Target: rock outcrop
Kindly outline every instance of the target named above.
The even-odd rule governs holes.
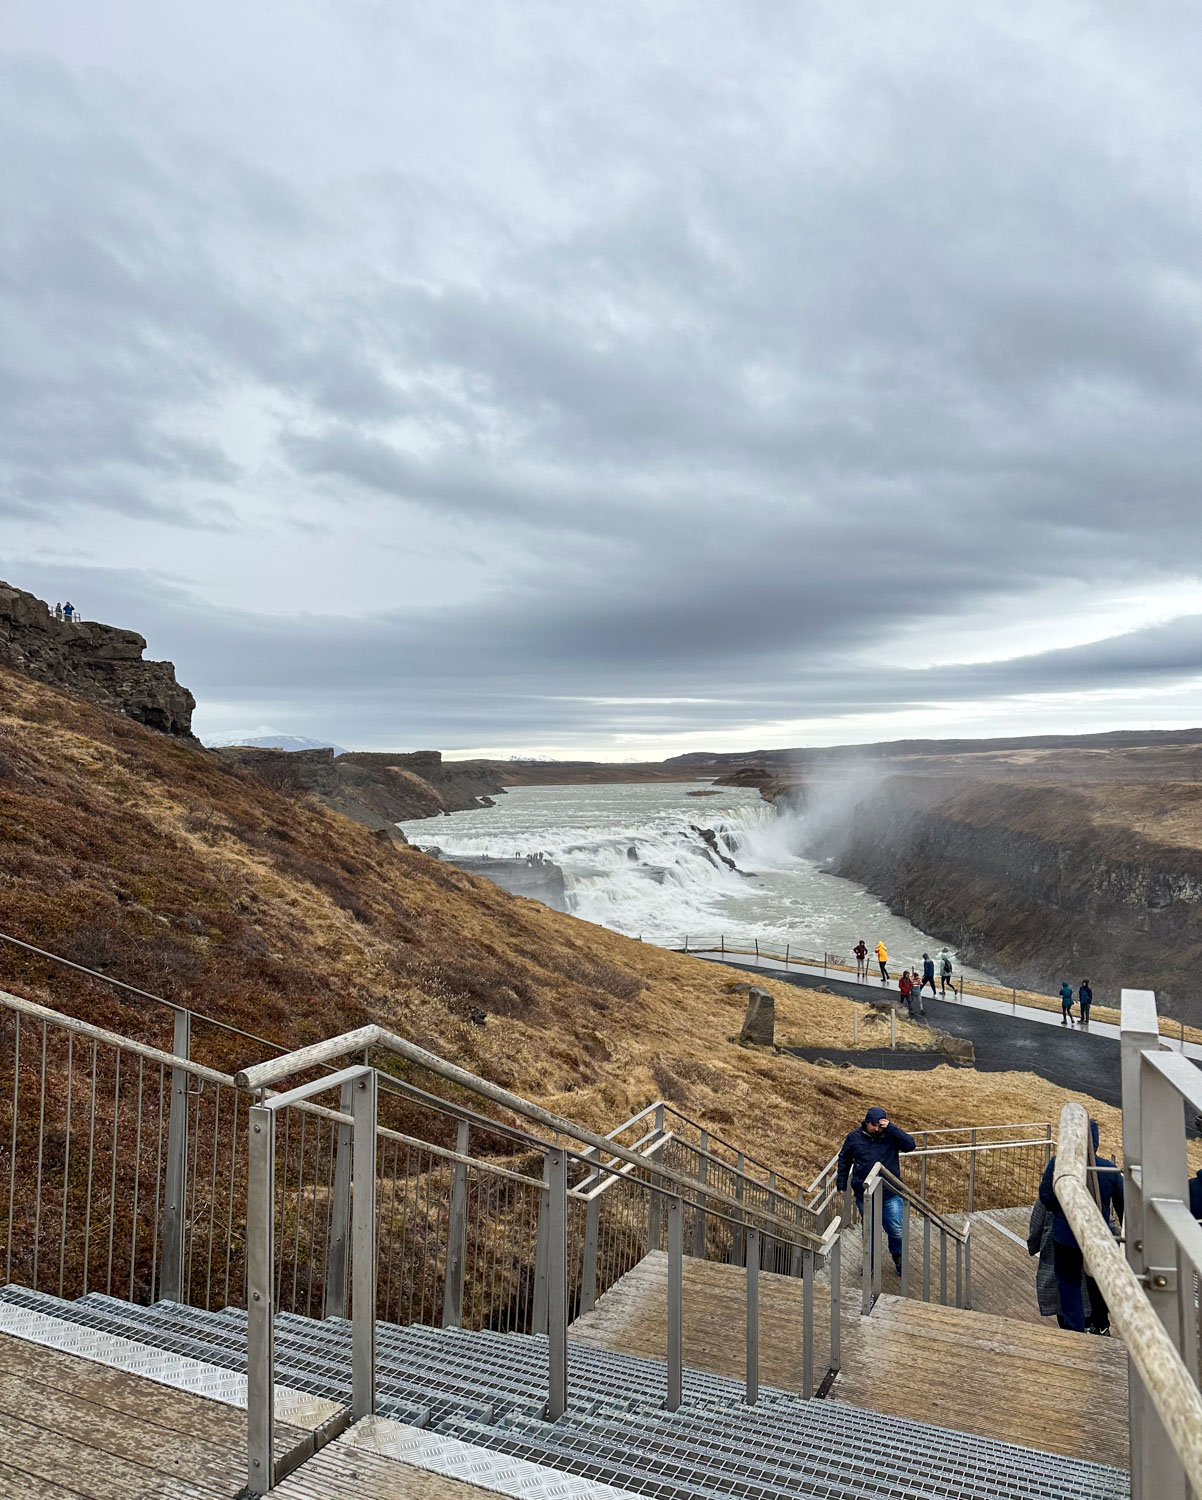
[[[475,762],[443,762],[439,751],[396,753],[347,752],[335,757],[332,749],[289,751],[242,746],[221,747],[216,753],[245,767],[276,790],[293,795],[312,795],[325,805],[398,842],[406,842],[396,824],[401,821],[435,816],[492,804],[490,795],[503,792],[495,773]]]
[[[196,701],[190,691],[177,682],[173,663],[141,660],[147,641],[135,632],[89,621],[71,622],[56,619],[47,604],[35,596],[0,581],[0,664],[45,684],[70,691],[158,731],[195,743],[190,727]]]

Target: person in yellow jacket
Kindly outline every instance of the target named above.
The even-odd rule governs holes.
[[[883,941],[878,941],[874,950],[879,964],[882,984],[886,983],[890,980],[887,968],[888,953]]]

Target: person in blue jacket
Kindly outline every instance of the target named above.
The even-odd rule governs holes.
[[[1066,1327],[1078,1332],[1086,1332],[1081,1286],[1083,1272],[1091,1308],[1090,1333],[1109,1337],[1110,1327],[1107,1305],[1095,1282],[1084,1268],[1083,1256],[1071,1227],[1059,1206],[1054,1189],[1055,1155],[1048,1161],[1039,1189],[1039,1201],[1053,1212],[1052,1236],[1055,1273],[1060,1290],[1061,1308]],[[1096,1166],[1111,1169],[1098,1171],[1096,1179],[1101,1212],[1109,1225],[1113,1216],[1121,1226],[1124,1208],[1123,1178],[1114,1161],[1097,1155],[1099,1132],[1097,1122],[1091,1119],[1090,1126]]]
[[[868,1108],[862,1124],[847,1134],[839,1153],[836,1177],[837,1191],[844,1192],[850,1181],[856,1203],[863,1215],[864,1182],[877,1162],[896,1177],[900,1177],[899,1153],[913,1152],[917,1147],[914,1138],[889,1121],[886,1110],[880,1107]],[[901,1234],[902,1198],[886,1182],[882,1195],[882,1217],[895,1267],[900,1275],[902,1244]]]
[[[1078,996],[1080,1011],[1080,1024],[1084,1026],[1089,1024],[1093,994],[1089,980],[1085,979],[1081,983],[1078,990]]]
[[[1072,1009],[1075,997],[1071,984],[1067,980],[1062,982],[1060,990],[1060,998],[1062,1010],[1062,1025],[1075,1023],[1072,1018]]]

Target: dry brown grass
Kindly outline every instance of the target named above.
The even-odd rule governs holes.
[[[793,1174],[814,1172],[869,1103],[882,1102],[906,1124],[929,1126],[1054,1118],[1069,1095],[1026,1074],[1000,1075],[949,1067],[922,1074],[832,1071],[736,1044],[747,976],[715,964],[650,947],[513,896],[422,854],[384,843],[362,827],[313,804],[288,801],[235,766],[21,677],[0,671],[0,929],[228,1022],[294,1046],[374,1019],[484,1075],[605,1130],[661,1095]],[[0,985],[163,1045],[170,1035],[168,1014],[0,944]],[[776,998],[779,1034],[800,1044],[851,1045],[853,1002],[840,997],[757,978]],[[251,1044],[226,1042],[199,1027],[196,1040],[203,1059],[230,1070],[258,1056]],[[476,1006],[488,1014],[484,1026],[470,1022]],[[1111,1132],[1114,1112],[1094,1105]],[[906,1041],[923,1035],[902,1022]]]

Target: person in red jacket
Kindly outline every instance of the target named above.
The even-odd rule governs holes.
[[[913,1002],[912,998],[914,987],[909,971],[904,971],[898,982],[898,986],[902,1001],[912,1016]]]

